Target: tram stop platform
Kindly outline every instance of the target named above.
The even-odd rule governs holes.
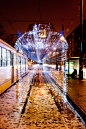
[[[58,99],[58,105],[60,105],[61,106],[57,106],[55,98],[52,95],[49,90],[49,84],[45,83],[43,83],[44,94],[40,94],[41,90],[41,88],[37,81],[35,84],[33,81],[33,86],[31,90],[31,92],[30,89],[31,81],[31,77],[32,79],[34,73],[33,72],[29,72],[25,77],[20,79],[18,83],[17,83],[11,87],[4,93],[0,96],[0,129],[44,129],[86,129],[85,125],[81,122],[81,119],[78,119],[77,116],[69,106],[68,104],[64,103],[63,102],[63,98],[60,93],[56,90],[54,89],[53,91],[55,90],[55,93]],[[67,93],[73,101],[73,102],[78,103],[78,105],[82,110],[83,108],[85,114],[86,110],[86,82],[75,79],[69,79],[71,80],[67,80],[68,84],[67,89]],[[24,112],[22,114],[22,108],[23,108],[26,101],[26,99],[27,101],[27,104]],[[30,91],[29,99],[27,100],[27,94],[29,94],[28,91]]]

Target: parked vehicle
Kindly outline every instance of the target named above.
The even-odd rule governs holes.
[[[23,77],[28,71],[28,59],[26,55],[19,53],[15,51],[15,48],[14,48],[1,39],[0,40],[0,94],[1,94],[6,90],[12,85],[17,82],[20,78],[21,77]]]

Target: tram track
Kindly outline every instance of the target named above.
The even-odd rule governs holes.
[[[55,103],[57,107],[60,112],[63,111],[62,106],[61,108],[62,103],[61,105],[62,101],[61,103],[58,101],[58,96],[59,95],[55,94],[55,87],[54,87],[56,84],[54,80],[48,75],[47,77],[44,75],[39,77],[40,74],[38,75],[39,83],[41,82],[41,85],[40,83],[41,87],[39,88],[43,88],[42,85],[44,83],[46,83],[50,85],[48,86],[47,86],[50,93],[53,98]],[[31,90],[34,84],[33,81],[34,83],[37,79],[36,78],[38,77],[34,78],[30,85],[30,87],[28,91],[27,96],[25,100],[24,105],[21,112],[21,115],[25,113],[25,109],[30,95]],[[50,84],[49,82],[48,78],[49,80],[50,78]],[[42,74],[43,74],[43,73],[42,72]],[[40,80],[41,78],[41,81]],[[53,88],[52,89],[52,87],[53,87]],[[42,94],[41,93],[41,95],[42,95]],[[66,104],[65,103],[65,105],[66,105]]]
[[[55,129],[60,128],[77,128],[77,126],[83,129],[85,129],[85,128],[82,124],[78,119],[75,114],[66,102],[64,98],[63,92],[60,91],[58,87],[49,76],[42,71],[42,73],[40,70],[40,78],[38,73],[36,73],[34,77],[34,74],[31,79],[31,80],[28,79],[29,75],[28,74],[27,78],[23,78],[20,82],[18,82],[19,87],[16,88],[22,88],[21,85],[22,83],[24,90],[26,88],[26,89],[23,95],[24,95],[23,97],[22,94],[20,98],[21,99],[17,99],[19,103],[19,100],[20,100],[20,102],[22,97],[24,98],[22,102],[20,104],[22,108],[20,109],[21,111],[19,112],[18,108],[18,104],[15,107],[12,114],[12,117],[9,117],[10,124],[16,125],[16,128],[24,128],[24,127],[28,128],[32,128],[36,129],[41,128],[39,129],[47,128],[45,129],[50,128],[48,129],[53,128]],[[45,91],[44,92],[44,94],[40,94],[41,90]],[[26,86],[24,83],[24,81],[27,85],[27,88],[25,87],[24,86]],[[40,82],[42,83],[42,88],[40,83]],[[10,94],[9,91],[8,94]],[[29,82],[27,81],[29,80]],[[3,116],[2,117],[3,119]],[[72,124],[73,123],[75,124]]]
[[[45,78],[46,78],[46,83],[49,83],[47,79],[49,79],[51,81],[50,86],[48,86],[48,88],[51,94],[51,95],[53,97],[54,101],[60,113],[61,113],[61,111],[63,111],[63,109],[62,109],[62,102],[60,102],[58,101],[58,94],[55,94],[55,92],[54,89],[56,88],[54,87],[55,85],[57,86],[55,81],[48,75],[47,78],[46,78],[46,75]],[[66,105],[66,103],[63,104]],[[52,88],[53,87],[53,88]],[[57,87],[58,88],[58,87]]]
[[[59,110],[59,111],[64,110],[66,113],[67,109],[66,111],[66,105],[68,104],[76,115],[77,115],[77,117],[81,122],[82,120],[82,122],[85,126],[86,128],[86,116],[83,112],[79,106],[78,107],[75,101],[74,103],[74,101],[67,92],[64,91],[63,87],[59,86],[59,84],[57,84],[56,80],[51,76],[48,74],[47,75],[49,76],[45,77],[49,79],[49,77],[52,82],[52,85],[54,82],[54,84],[60,91],[60,93],[62,93],[66,100],[65,104],[64,102],[64,107],[62,110],[61,106],[62,108],[61,103],[58,102],[57,98],[58,98],[55,94],[55,92],[51,90],[52,88],[50,90],[50,91],[52,95],[53,97],[54,95],[54,100]],[[65,111],[64,109],[65,107]],[[63,101],[64,101],[64,100],[63,99]]]
[[[36,74],[34,78],[34,75],[33,78],[30,82],[29,87],[29,89],[27,93],[25,101],[23,107],[21,111],[21,115],[24,114],[27,103],[29,98],[31,89],[32,89],[33,85],[36,80]],[[25,82],[27,82],[26,80]]]
[[[44,73],[40,74],[40,75],[42,86],[43,90],[44,88],[45,93],[41,95],[39,93],[41,89],[41,84],[38,85],[38,83],[34,81],[38,80],[40,84],[40,80],[37,79],[39,79],[39,75],[38,74],[36,78],[34,78],[33,82],[34,82],[32,86],[33,88],[30,89],[28,94],[30,95],[27,100],[27,104],[25,105],[25,109],[22,115],[23,120],[24,118],[25,124],[27,124],[31,127],[33,124],[34,128],[39,127],[41,128],[41,125],[45,127],[49,127],[53,126],[53,128],[58,128],[58,124],[60,124],[60,127],[67,127],[68,125],[67,126],[67,121],[72,119],[76,116],[75,115],[72,111],[70,107],[66,104],[66,101],[65,103],[62,97],[64,97],[60,95],[60,91],[57,90],[55,86],[55,82],[54,84],[51,79],[51,81],[47,80],[49,79],[47,75],[47,79]]]
[[[27,96],[25,100],[24,105],[22,109],[21,113],[22,115],[25,111],[25,108],[27,104],[28,99],[30,94],[30,92],[32,88],[32,84],[30,84],[30,87],[28,91]]]
[[[21,117],[26,116],[24,115],[30,113],[30,110],[28,113],[29,108],[32,108],[28,106],[30,105],[28,104],[31,98],[32,96],[33,98],[33,94],[31,92],[33,92],[34,89],[38,87],[40,88],[38,89],[45,89],[43,90],[47,91],[47,93],[51,95],[53,99],[55,106],[56,104],[57,109],[60,114],[67,114],[68,112],[72,115],[68,116],[70,118],[68,119],[72,119],[70,117],[72,116],[73,117],[75,116],[74,112],[70,109],[72,108],[68,108],[68,104],[66,98],[67,100],[65,92],[62,91],[59,87],[55,81],[56,80],[51,79],[53,78],[48,75],[50,74],[44,74],[43,72],[39,74],[38,73],[35,77],[34,76],[30,85],[30,87],[28,91],[27,96],[25,100],[23,108],[22,107]],[[36,111],[33,110],[34,113],[30,114],[32,115],[37,111],[38,113],[37,109],[35,109]],[[34,105],[34,99],[30,104]],[[42,96],[43,98],[44,94],[38,94]],[[43,88],[45,87],[46,84],[47,89]],[[29,118],[31,117],[27,118],[27,119],[31,119]],[[45,111],[46,113],[45,114],[48,112],[46,111]],[[36,103],[35,103],[36,105],[38,104]],[[35,94],[34,97],[35,99]],[[40,74],[40,78],[39,76]],[[41,81],[41,85],[40,83]],[[29,94],[31,93],[31,95]],[[46,118],[47,120],[47,117]]]

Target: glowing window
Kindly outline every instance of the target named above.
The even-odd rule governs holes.
[[[10,55],[10,51],[7,50],[7,66],[10,66],[10,60],[11,62],[10,57],[11,59]]]
[[[23,56],[22,58],[22,66],[23,64]]]
[[[16,65],[16,54],[14,54],[14,65]]]
[[[2,48],[2,66],[6,66],[6,49]]]
[[[39,31],[39,37],[42,38],[46,38],[46,30],[44,29],[40,30]]]
[[[24,66],[25,64],[25,57],[24,59]]]
[[[1,65],[1,46],[0,48],[0,67]]]
[[[21,65],[21,58],[22,57],[18,56],[18,65]]]

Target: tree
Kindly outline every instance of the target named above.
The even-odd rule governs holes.
[[[15,43],[17,39],[17,36],[15,37],[16,34],[7,34],[4,30],[4,25],[3,27],[2,23],[0,23],[0,38],[9,44],[14,47]]]
[[[0,23],[0,38],[4,40],[5,42],[7,35],[7,34],[4,30],[4,25],[3,27],[2,23]]]

